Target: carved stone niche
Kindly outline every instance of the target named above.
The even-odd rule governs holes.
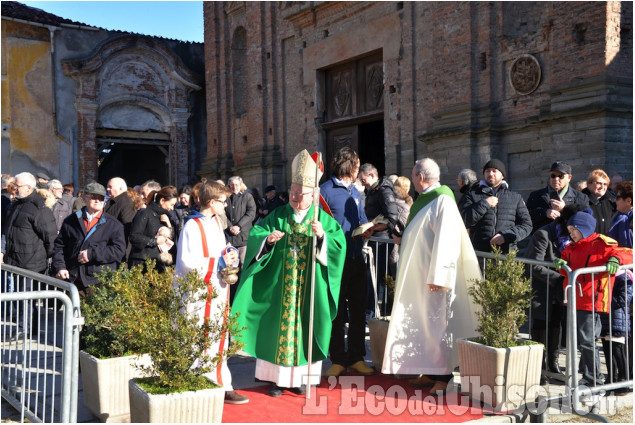
[[[536,57],[528,54],[523,54],[514,60],[510,68],[509,75],[510,82],[515,91],[521,95],[526,95],[531,93],[536,90],[540,83],[541,77],[541,67]]]

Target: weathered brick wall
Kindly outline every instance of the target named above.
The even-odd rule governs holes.
[[[471,167],[480,173],[483,163],[494,155],[507,163],[511,185],[525,194],[545,184],[549,166],[556,159],[571,161],[576,180],[598,167],[632,177],[632,2],[397,2],[204,3],[208,130],[208,156],[200,174],[222,179],[240,173],[248,185],[260,188],[268,184],[288,185],[291,159],[301,149],[324,149],[324,132],[315,125],[324,109],[322,70],[381,50],[384,75],[384,141],[387,173],[407,175],[414,160],[428,154],[441,164],[444,181],[452,184],[460,168]],[[239,116],[233,113],[232,36],[238,27],[246,29],[247,80],[246,86],[247,112]],[[522,53],[534,56],[540,65],[541,79],[536,91],[521,96],[511,85],[509,75],[512,64]]]

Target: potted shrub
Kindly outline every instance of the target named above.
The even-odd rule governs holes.
[[[530,281],[525,275],[524,265],[515,261],[517,252],[513,250],[502,259],[500,248],[494,247],[494,259],[487,262],[483,279],[475,281],[468,291],[474,302],[481,310],[477,315],[479,325],[477,329],[481,337],[457,340],[462,391],[492,406],[498,411],[510,410],[529,400],[534,401],[539,386],[543,349],[542,345],[518,338],[519,328],[526,320],[526,310],[530,305],[532,294]]]
[[[84,347],[79,356],[85,406],[102,422],[130,422],[130,412],[128,390],[128,381],[134,377],[142,375],[137,366],[149,365],[150,359],[148,355],[135,355],[141,351],[125,329],[118,313],[126,308],[125,300],[114,289],[117,281],[123,282],[139,280],[140,271],[128,270],[122,268],[117,271],[104,271],[98,277],[100,284],[92,287],[82,302],[82,311],[85,323],[82,332],[82,340]]]
[[[156,271],[150,261],[145,267],[147,271],[139,281],[129,282],[118,282],[116,289],[126,301],[127,309],[120,312],[124,328],[142,351],[150,355],[152,363],[141,368],[145,377],[131,379],[129,383],[131,422],[221,422],[225,391],[204,376],[213,371],[221,359],[206,356],[206,349],[211,342],[220,340],[221,336],[236,337],[238,332],[235,318],[230,317],[228,308],[200,326],[191,308],[193,302],[207,299],[207,285],[194,271],[182,277],[175,277],[173,268],[169,267],[162,274]],[[229,349],[225,351],[223,361],[240,350],[241,344],[233,338]],[[223,315],[227,315],[226,320],[221,320]]]

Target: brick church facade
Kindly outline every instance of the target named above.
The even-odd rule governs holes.
[[[382,173],[408,175],[415,160],[429,155],[440,163],[444,183],[453,182],[459,169],[471,168],[479,172],[490,157],[497,157],[506,164],[511,187],[524,195],[545,185],[549,165],[557,159],[572,163],[575,180],[583,179],[595,167],[632,179],[632,2],[205,2],[205,76],[207,111],[207,154],[198,175],[224,179],[235,174],[241,175],[250,188],[274,184],[284,188],[289,185],[291,159],[303,148],[322,151],[328,159],[339,146],[352,145],[360,154],[362,161],[374,163]]]

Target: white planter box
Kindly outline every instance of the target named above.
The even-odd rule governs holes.
[[[497,411],[505,411],[512,410],[525,403],[535,401],[539,385],[544,346],[540,344],[534,344],[508,348],[493,348],[465,339],[458,339],[457,343],[461,378],[461,392],[468,394],[471,398],[480,400],[491,406]]]
[[[210,389],[180,393],[155,395],[145,392],[132,378],[129,382],[129,391],[131,414],[131,423],[221,423],[224,403],[225,390],[221,387]]]
[[[386,317],[386,320],[382,320],[373,318],[368,320],[370,344],[371,348],[371,355],[374,367],[377,371],[381,372],[382,367],[388,329],[390,317]]]
[[[134,365],[148,366],[151,362],[149,355],[121,357],[101,360],[83,351],[80,351],[80,360],[84,399],[86,408],[102,422],[130,422],[130,412],[128,392],[128,381],[133,378],[142,376],[140,371]]]

